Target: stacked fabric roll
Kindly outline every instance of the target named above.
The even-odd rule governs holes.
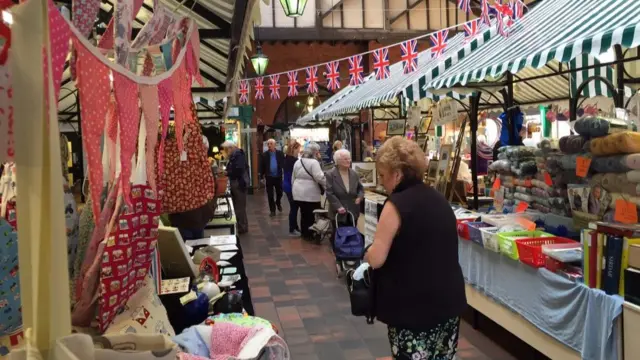
[[[593,157],[590,168],[592,175],[589,183],[594,187],[600,187],[608,192],[609,202],[609,208],[604,216],[604,221],[614,221],[614,214],[617,200],[622,199],[634,203],[640,208],[640,133],[629,131],[623,131],[592,139],[588,147]]]
[[[570,213],[570,209],[566,200],[566,184],[563,180],[563,169],[560,165],[558,160],[560,153],[557,148],[559,144],[552,144],[549,140],[545,139],[538,145],[538,149],[535,152],[536,165],[538,170],[532,182],[533,208],[543,213],[552,213],[563,216],[568,216]],[[575,147],[580,147],[584,144],[580,144]],[[559,146],[563,146],[562,141]],[[576,142],[582,143],[580,140]]]
[[[521,202],[526,202],[530,206],[534,203],[534,198],[532,192],[532,181],[538,169],[535,157],[535,148],[523,146],[507,146],[499,149],[498,160],[491,164],[490,170],[497,172],[500,176],[502,188],[504,189],[504,207],[516,206]]]

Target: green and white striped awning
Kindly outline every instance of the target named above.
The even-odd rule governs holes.
[[[515,74],[527,66],[538,69],[554,59],[564,64],[583,54],[598,55],[605,52],[614,45],[621,45],[627,48],[637,47],[640,43],[640,0],[554,0],[542,2],[511,27],[509,37],[496,36],[486,44],[424,86],[424,90],[446,88],[484,80],[488,77],[496,78],[508,71]]]

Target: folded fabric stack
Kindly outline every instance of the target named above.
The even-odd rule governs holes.
[[[500,173],[501,184],[504,189],[504,207],[516,206],[521,202],[525,202],[531,206],[535,200],[532,191],[532,180],[538,170],[535,154],[536,149],[531,147],[521,146],[507,146],[499,149],[498,160],[491,164],[490,170]]]
[[[640,133],[628,131],[616,132],[606,119],[594,117],[586,117],[574,123],[574,130],[580,135],[572,135],[560,139],[560,148],[566,154],[559,159],[559,166],[574,173],[570,174],[565,172],[563,182],[570,184],[571,189],[568,195],[568,201],[576,214],[586,214],[590,219],[597,218],[612,222],[617,199],[624,199],[640,205],[640,162]],[[587,179],[576,178],[575,172],[578,156],[587,156],[592,158]]]
[[[564,171],[559,160],[560,152],[552,145],[550,141],[545,139],[539,144],[538,148],[535,152],[536,166],[538,170],[535,176],[531,181],[532,187],[531,191],[533,199],[533,208],[543,213],[552,213],[563,216],[570,215],[570,210],[566,200],[566,183],[562,180]],[[582,145],[576,145],[575,148],[582,148],[583,141],[577,141]],[[560,147],[566,146],[561,140]],[[548,178],[551,179],[551,184],[548,183]]]

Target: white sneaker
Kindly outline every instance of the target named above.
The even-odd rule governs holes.
[[[299,231],[295,230],[289,233],[290,238],[291,237],[300,237],[301,235],[301,233]]]

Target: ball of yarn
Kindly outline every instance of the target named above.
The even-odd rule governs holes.
[[[205,294],[206,294],[209,299],[213,298],[219,294],[220,294],[220,288],[215,283],[211,282],[205,282],[200,291]]]

